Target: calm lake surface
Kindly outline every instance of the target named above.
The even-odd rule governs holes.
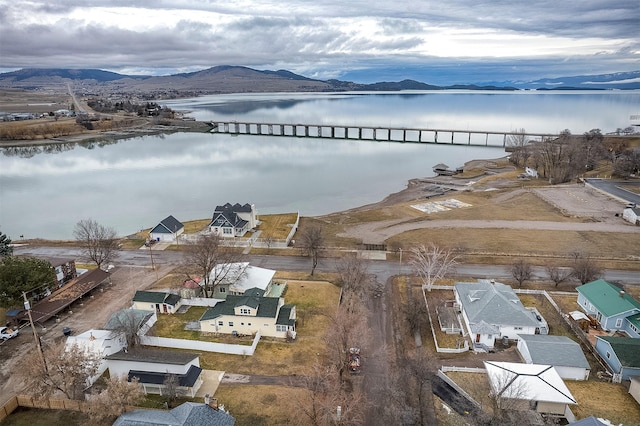
[[[441,162],[455,168],[472,159],[505,156],[503,149],[404,143],[209,134],[178,133],[173,135],[140,137],[109,144],[87,144],[40,147],[22,150],[5,149],[0,156],[0,230],[17,241],[20,235],[29,238],[70,239],[76,221],[90,217],[124,235],[153,226],[170,214],[183,221],[210,217],[216,204],[253,202],[261,214],[299,211],[303,216],[314,216],[347,209],[378,201],[404,188],[409,178],[432,176],[431,167]],[[211,96],[162,103],[172,108],[191,111],[189,115],[199,120],[225,120],[432,128],[451,128],[465,130],[508,131],[523,128],[530,132],[555,133],[568,128],[576,135],[597,127],[606,132],[629,126],[629,115],[640,113],[640,92],[622,92],[505,93],[497,92],[433,92],[381,94],[288,94]]]

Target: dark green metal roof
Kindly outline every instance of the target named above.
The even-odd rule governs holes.
[[[599,336],[597,337],[609,343],[623,367],[640,368],[640,339],[625,337],[603,336]]]

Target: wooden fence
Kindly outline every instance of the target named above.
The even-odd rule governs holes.
[[[89,410],[89,404],[84,401],[57,398],[37,399],[27,395],[14,395],[0,407],[0,423],[5,419],[19,407],[45,409],[66,410],[86,412]]]

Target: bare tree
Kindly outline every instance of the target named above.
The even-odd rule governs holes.
[[[586,170],[593,170],[599,161],[606,157],[606,149],[603,143],[604,137],[599,129],[593,129],[583,134],[582,146],[582,150],[584,154],[584,161]]]
[[[238,272],[236,263],[242,260],[242,254],[234,249],[222,246],[222,237],[216,234],[201,234],[195,242],[196,243],[186,245],[183,253],[183,263],[185,267],[187,277],[192,280],[194,275],[201,276],[200,286],[202,287],[205,297],[212,297],[216,288],[229,277],[233,274]],[[241,275],[237,273],[237,278]]]
[[[408,299],[407,303],[404,307],[404,314],[409,330],[412,334],[420,330],[424,327],[428,325],[428,313],[424,298],[412,296]]]
[[[165,378],[163,385],[162,393],[164,396],[168,407],[172,408],[176,400],[185,395],[184,390],[180,387],[179,383],[179,379],[177,375],[168,373]]]
[[[137,334],[140,329],[142,317],[135,309],[123,309],[113,316],[113,322],[111,325],[110,329],[114,334],[122,333],[126,340],[127,347],[130,349],[136,347],[140,342],[140,336]]]
[[[516,166],[525,167],[532,153],[531,152],[527,138],[525,128],[515,130],[514,134],[508,136],[507,145],[511,150],[510,161],[514,163]]]
[[[492,424],[503,424],[508,420],[510,412],[514,410],[523,411],[529,408],[529,389],[526,383],[517,374],[510,372],[505,372],[490,379],[491,389],[489,396],[493,410],[493,420]]]
[[[572,276],[583,284],[596,280],[602,276],[602,268],[588,255],[582,255],[579,257],[575,258],[574,263],[572,269]]]
[[[94,420],[98,422],[104,422],[108,420],[112,422],[119,416],[125,412],[129,407],[138,405],[144,398],[144,394],[139,383],[139,379],[135,377],[129,382],[124,374],[120,376],[112,376],[106,382],[106,388],[99,393],[91,397],[89,404],[89,416]]]
[[[520,288],[524,282],[531,279],[533,273],[531,264],[522,259],[519,259],[512,265],[511,270],[511,274],[514,279],[519,283]]]
[[[313,225],[302,230],[299,240],[300,242],[300,246],[308,257],[311,257],[312,263],[311,275],[313,275],[317,266],[319,255],[323,245],[324,239],[321,226]]]
[[[429,405],[433,406],[433,401],[431,395],[431,380],[434,374],[431,366],[432,362],[425,356],[423,352],[419,352],[415,357],[408,357],[401,363],[405,368],[405,375],[406,383],[411,385],[413,389],[413,393],[416,398],[416,404],[414,405],[418,411],[418,424],[425,425],[429,424],[426,414],[426,407]]]
[[[118,248],[118,243],[116,238],[117,234],[114,228],[104,226],[92,219],[83,219],[76,224],[73,232],[75,239],[80,243],[83,248],[84,254],[87,258],[96,263],[99,268],[104,264],[110,262],[116,257]]]
[[[329,317],[331,321],[325,338],[328,354],[328,361],[338,374],[341,379],[348,368],[348,357],[349,349],[353,347],[367,349],[372,338],[371,330],[367,323],[367,317],[365,309],[360,305],[355,305],[349,309],[344,305],[340,305],[334,314]]]
[[[303,376],[303,391],[299,393],[299,398],[295,415],[298,424],[307,424],[316,426],[333,425],[363,425],[365,410],[367,406],[366,396],[358,389],[352,389],[345,385],[339,378],[336,371],[331,368],[316,363],[309,373]]]
[[[442,248],[432,243],[410,249],[411,256],[409,263],[420,277],[423,282],[422,288],[430,292],[436,280],[443,278],[454,268],[457,263],[458,256],[454,254],[453,250]]]
[[[340,276],[340,281],[342,286],[343,296],[343,303],[349,307],[354,304],[360,304],[369,288],[371,283],[369,279],[368,265],[360,258],[356,256],[348,256],[341,259],[337,264],[336,268]]]
[[[69,399],[84,400],[84,391],[89,385],[89,379],[97,374],[101,356],[77,345],[64,346],[66,342],[62,341],[44,348],[43,353],[45,363],[44,366],[37,351],[32,351],[25,359],[23,366],[26,380],[29,384],[34,396],[38,398],[47,398],[59,392]]]
[[[545,265],[545,269],[550,280],[555,283],[556,288],[560,284],[564,282],[572,275],[572,271],[570,269],[562,268],[548,263]]]

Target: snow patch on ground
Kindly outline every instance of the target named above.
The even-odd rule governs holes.
[[[428,214],[446,211],[456,208],[470,207],[472,205],[470,204],[459,201],[455,199],[446,199],[448,200],[436,201],[413,205],[411,207],[421,211]]]

